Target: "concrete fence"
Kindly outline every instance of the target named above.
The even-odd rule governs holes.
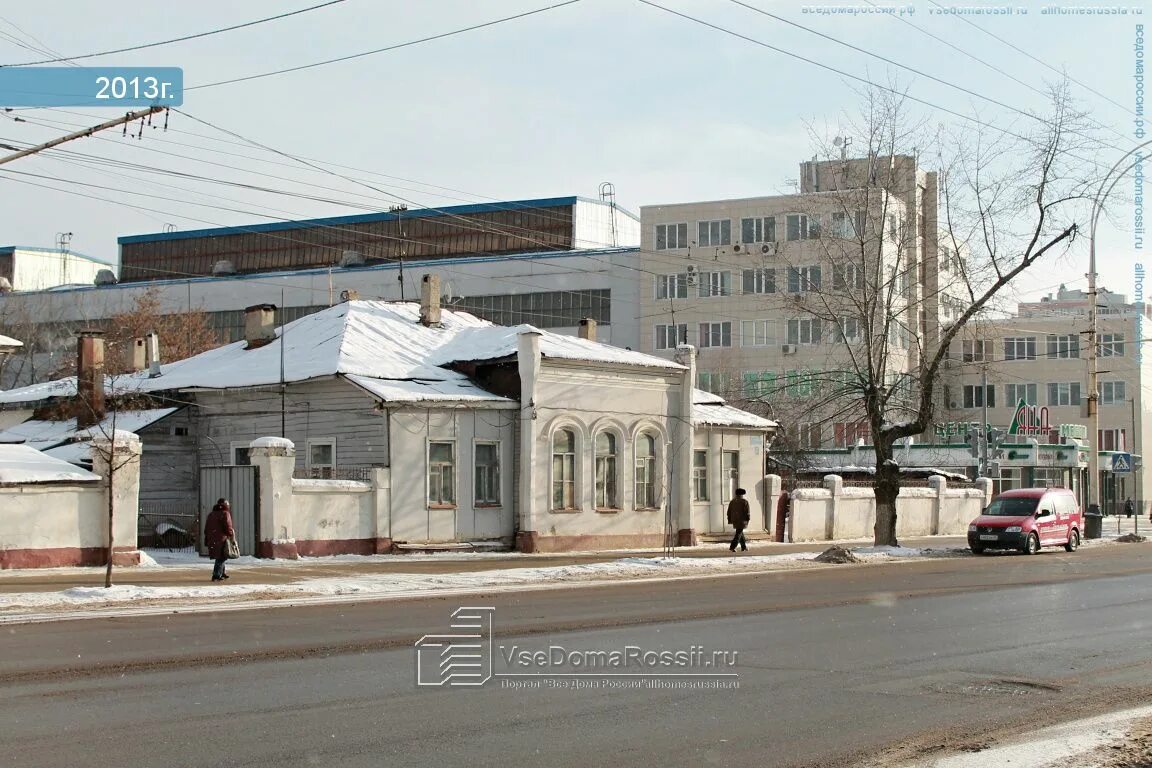
[[[260,541],[256,542],[259,557],[292,559],[302,556],[320,556],[340,554],[373,554],[391,552],[392,538],[390,515],[390,476],[388,468],[372,468],[368,482],[344,480],[292,479],[296,451],[291,441],[280,438],[260,438],[250,444],[250,462],[258,468],[260,488],[258,506]]]
[[[791,492],[787,537],[790,542],[873,538],[876,513],[875,497],[872,488],[845,488],[841,476],[829,475],[824,478],[823,488],[801,488]],[[946,479],[939,476],[929,477],[929,487],[902,488],[897,499],[897,537],[966,534],[968,525],[990,501],[992,496],[992,482],[983,478],[977,480],[975,488],[948,488]],[[770,476],[768,482],[773,510],[779,497],[781,484],[778,476]]]
[[[118,431],[114,440],[102,438],[92,440],[93,474],[80,470],[63,473],[64,480],[9,482],[0,485],[0,569],[105,565],[108,553],[108,519],[110,499],[114,528],[114,565],[139,565],[140,556],[137,546],[137,524],[141,444],[134,434]],[[114,461],[114,488],[109,485],[109,465]],[[27,448],[30,457],[39,454]]]

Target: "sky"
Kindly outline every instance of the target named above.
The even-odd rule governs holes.
[[[1011,131],[1027,121],[1009,108],[1044,112],[1043,88],[1068,73],[1073,97],[1102,127],[1099,161],[1106,168],[1139,143],[1135,123],[1138,4],[916,0],[807,3],[756,0],[652,0],[697,22],[636,0],[583,0],[518,19],[348,61],[243,82],[216,83],[391,46],[554,5],[563,0],[345,0],[310,12],[198,39],[83,60],[86,66],[181,66],[186,90],[182,113],[127,138],[117,129],[0,166],[0,245],[55,247],[59,233],[71,233],[71,249],[114,262],[118,236],[374,211],[400,204],[417,207],[570,195],[596,197],[602,181],[614,183],[618,204],[638,213],[640,206],[787,193],[794,188],[799,162],[814,155],[814,141],[851,133],[849,122],[860,106],[862,84],[849,75],[900,88],[933,106],[914,105],[924,125],[978,128],[944,109]],[[92,0],[61,0],[48,6],[29,3],[0,5],[0,63],[13,64],[106,51],[200,33],[316,5],[324,0],[109,4]],[[1120,181],[1096,241],[1101,286],[1132,296],[1135,266],[1133,181]],[[124,109],[72,108],[0,112],[0,143],[22,148],[122,114]],[[1032,271],[1013,288],[1017,298],[1030,301],[1058,287],[1086,288],[1087,237],[1067,254]],[[921,75],[836,43],[841,41],[920,71]]]

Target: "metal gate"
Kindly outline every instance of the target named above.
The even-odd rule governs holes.
[[[258,475],[256,466],[233,465],[229,466],[210,466],[201,468],[199,490],[200,530],[203,531],[206,516],[218,499],[223,498],[229,500],[235,532],[241,555],[255,555],[258,538]],[[205,551],[202,534],[199,543],[201,553]]]

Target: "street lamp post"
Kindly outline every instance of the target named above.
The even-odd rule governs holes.
[[[1098,348],[1097,342],[1098,332],[1096,251],[1095,247],[1096,229],[1103,203],[1119,181],[1141,160],[1137,159],[1113,179],[1111,179],[1123,162],[1143,148],[1152,145],[1152,139],[1132,148],[1120,158],[1103,178],[1093,203],[1090,220],[1089,237],[1090,256],[1088,277],[1089,311],[1088,350],[1088,389],[1087,400],[1089,459],[1089,511],[1100,512],[1099,415]],[[1140,344],[1140,339],[1134,339],[1136,344]]]

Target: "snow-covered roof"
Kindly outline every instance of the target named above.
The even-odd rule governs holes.
[[[0,444],[23,444],[38,450],[48,450],[69,442],[78,436],[76,420],[74,418],[60,421],[30,420],[0,432]],[[135,432],[148,426],[178,410],[177,408],[165,408],[134,411],[122,411],[108,415],[99,425],[83,431],[95,436],[112,435],[113,425],[117,432]],[[83,448],[86,461],[87,449],[86,443],[79,443]]]
[[[23,342],[0,334],[0,347],[23,347]]]
[[[539,332],[541,353],[546,357],[683,370],[683,366],[665,359],[604,344],[539,330],[527,325],[509,327],[495,325],[464,312],[443,310],[440,326],[428,327],[419,324],[419,304],[375,301],[350,301],[293,321],[277,329],[277,338],[264,346],[248,349],[245,341],[232,343],[161,367],[161,376],[151,377],[146,373],[107,377],[105,390],[114,394],[191,389],[227,389],[303,381],[332,376],[346,376],[363,388],[376,387],[377,395],[403,401],[435,399],[510,402],[476,385],[468,376],[445,367],[453,363],[502,359],[516,356],[519,335],[525,331]],[[75,377],[0,393],[0,404],[15,404],[76,395]]]
[[[767,430],[777,428],[779,423],[727,405],[725,399],[697,388],[693,393],[693,411],[692,415],[693,425],[732,426]]]
[[[99,476],[59,459],[45,454],[26,445],[0,445],[0,484],[17,484],[59,482],[91,482],[100,480]]]

